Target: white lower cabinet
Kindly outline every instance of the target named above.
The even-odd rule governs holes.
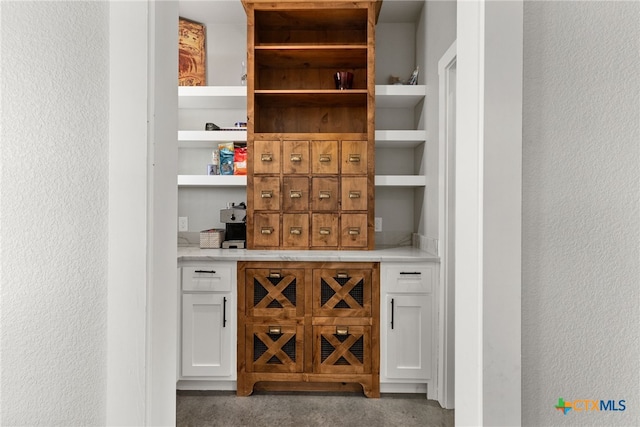
[[[389,325],[386,327],[387,339],[386,351],[385,376],[390,379],[403,379],[426,380],[431,379],[431,342],[432,338],[431,303],[431,295],[405,295],[392,293],[386,295],[387,307],[390,311]]]
[[[235,381],[236,377],[236,290],[236,263],[222,262],[208,263],[182,266],[181,283],[182,287],[181,298],[181,327],[180,382],[195,380],[228,381]]]
[[[226,296],[210,293],[205,294],[184,294],[182,300],[183,317],[182,332],[183,339],[182,346],[182,376],[231,376],[231,355],[229,349],[231,338],[229,322],[226,316],[228,316],[230,299]]]
[[[382,391],[395,392],[421,392],[430,387],[435,369],[435,324],[434,289],[437,282],[438,267],[436,263],[383,263],[381,267],[381,369],[380,381]]]

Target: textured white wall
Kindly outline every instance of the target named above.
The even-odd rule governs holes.
[[[525,2],[524,41],[523,208],[522,356],[522,416],[524,425],[640,425],[640,344],[638,327],[640,323],[640,167],[640,2]],[[553,408],[559,397],[569,401],[577,399],[626,399],[626,412],[576,413],[563,414]]]
[[[108,102],[108,2],[12,2],[2,1],[1,6],[2,66],[1,205],[2,211],[1,250],[2,279],[1,300],[1,425],[97,425],[105,423],[107,254]]]

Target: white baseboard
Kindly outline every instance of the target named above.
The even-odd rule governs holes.
[[[427,394],[427,383],[409,383],[411,384],[403,383],[380,383],[380,393],[410,393]]]
[[[237,391],[237,381],[223,381],[201,380],[179,380],[176,385],[176,390],[199,391]],[[428,387],[427,383],[380,383],[380,389],[381,393],[414,393],[423,394],[427,393]]]
[[[237,391],[237,381],[223,381],[201,380],[179,380],[176,385],[176,390],[205,391]]]

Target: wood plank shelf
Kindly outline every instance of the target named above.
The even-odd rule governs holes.
[[[328,105],[345,107],[362,106],[366,106],[368,93],[366,89],[336,90],[335,89],[329,90],[255,90],[256,102],[259,104],[264,104],[270,107],[289,107],[293,105],[296,107],[320,107]]]
[[[367,45],[303,45],[283,46],[279,45],[277,46],[257,46],[255,52],[256,58],[262,68],[288,68],[303,69],[352,68],[354,63],[361,64],[361,68],[365,68],[367,64]]]

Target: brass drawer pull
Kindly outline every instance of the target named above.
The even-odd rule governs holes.
[[[271,227],[265,227],[261,228],[261,234],[269,235],[272,234],[273,230],[273,228]]]
[[[343,279],[348,278],[348,273],[346,272],[337,272],[337,278]]]
[[[331,160],[331,155],[329,154],[321,154],[319,157],[319,161],[322,162],[330,162]]]
[[[290,156],[290,161],[293,162],[301,162],[302,160],[302,154],[296,153],[291,153]]]
[[[349,154],[348,159],[349,162],[354,163],[359,163],[360,161],[360,154]]]
[[[319,199],[329,199],[331,196],[331,192],[329,191],[320,191],[319,194]]]
[[[265,162],[269,162],[273,161],[273,154],[271,153],[265,153],[261,154],[261,161]]]
[[[348,234],[351,235],[359,235],[360,233],[360,229],[357,227],[350,227],[348,231]]]
[[[281,278],[281,273],[276,271],[274,271],[269,273],[269,278]]]
[[[290,193],[290,198],[301,198],[302,196],[302,191],[300,190],[291,190]]]
[[[355,199],[360,198],[361,194],[360,191],[350,191],[349,194],[349,198],[351,199]]]
[[[290,230],[290,234],[295,235],[301,235],[302,233],[302,227],[291,227]]]
[[[278,335],[282,334],[280,326],[269,326],[269,334],[274,334]]]
[[[341,327],[342,326],[337,326],[336,329],[336,335],[340,336],[344,336],[349,334],[349,328],[345,326]]]
[[[273,190],[265,190],[261,191],[261,198],[272,198],[273,196]]]
[[[331,233],[331,229],[326,227],[321,227],[319,231],[319,234],[322,235],[330,235]]]

